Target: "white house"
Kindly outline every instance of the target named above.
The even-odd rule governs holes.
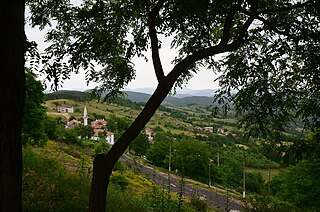
[[[105,138],[108,143],[112,145],[114,144],[114,133],[107,131],[106,124],[107,126],[107,121],[106,121],[103,119],[98,119],[96,120],[91,122],[91,126],[94,132],[93,136],[90,138],[93,140],[100,140],[101,138],[100,134],[102,133],[105,134],[106,137]]]
[[[74,107],[72,106],[57,106],[57,111],[61,113],[73,113],[74,111]]]

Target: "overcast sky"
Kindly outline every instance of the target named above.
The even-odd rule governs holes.
[[[128,84],[127,88],[133,89],[142,88],[148,88],[150,87],[155,88],[157,84],[156,78],[154,72],[150,53],[147,53],[148,61],[149,62],[145,62],[142,58],[134,58],[133,62],[137,71],[135,80],[134,80]],[[213,72],[205,69],[201,69],[201,71],[192,78],[189,82],[186,88],[198,90],[203,89],[214,89],[218,87],[218,83],[214,81],[217,77]],[[162,41],[162,47],[160,50],[160,55],[165,73],[167,73],[173,68],[171,62],[176,55],[174,50],[170,49],[170,39],[161,37],[158,39]],[[86,85],[84,73],[83,72],[77,75],[73,74],[70,80],[65,81],[62,89],[71,90],[84,90],[92,88],[96,86],[96,84],[90,82],[89,86]],[[45,49],[46,45],[44,42],[44,38],[45,32],[40,30],[36,28],[31,28],[30,26],[26,26],[26,33],[29,40],[38,42],[38,48],[41,52]]]

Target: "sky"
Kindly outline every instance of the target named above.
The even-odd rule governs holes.
[[[155,88],[157,85],[157,81],[155,76],[150,52],[147,52],[146,55],[148,59],[148,63],[142,58],[134,58],[133,62],[136,72],[136,78],[128,84],[127,89],[151,88]],[[211,71],[203,68],[189,81],[185,88],[196,90],[209,89],[214,89],[218,88],[218,83],[213,81],[218,77]],[[85,90],[89,89],[94,88],[97,84],[91,82],[88,87],[85,79],[85,75],[83,71],[78,74],[71,74],[70,80],[66,80],[63,84],[63,87],[58,90]],[[162,61],[162,65],[166,75],[174,66],[170,63],[176,55],[176,51],[171,49],[170,48],[170,38],[158,37],[162,42],[162,47],[160,50],[160,57]],[[36,41],[38,44],[38,48],[40,52],[44,50],[48,45],[44,42],[45,30],[41,31],[37,28],[32,28],[26,24],[26,32],[27,38],[31,41]],[[39,79],[43,79],[43,76],[39,76]]]

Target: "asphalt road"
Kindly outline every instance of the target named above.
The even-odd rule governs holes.
[[[139,171],[140,173],[148,178],[158,185],[168,189],[173,192],[178,193],[182,190],[184,196],[190,197],[193,195],[199,196],[202,200],[207,202],[212,207],[220,211],[242,211],[244,206],[238,201],[233,199],[227,195],[223,195],[207,189],[193,186],[187,182],[181,183],[181,178],[176,175],[170,174],[170,177],[165,173],[160,172],[151,168],[151,167],[144,166],[131,159],[124,155],[119,159],[132,168]],[[182,185],[184,187],[181,189]]]

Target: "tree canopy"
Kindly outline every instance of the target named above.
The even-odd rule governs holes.
[[[32,25],[41,27],[52,26],[45,39],[52,44],[46,49],[46,55],[43,59],[44,67],[43,72],[47,73],[47,79],[52,80],[57,87],[64,79],[69,78],[71,72],[78,72],[81,67],[86,70],[88,81],[100,82],[100,89],[109,91],[112,96],[136,76],[132,57],[145,57],[145,51],[151,48],[155,73],[159,82],[172,75],[176,86],[182,86],[203,66],[221,74],[219,80],[221,88],[215,99],[228,108],[230,100],[234,102],[239,115],[243,115],[243,125],[251,132],[258,132],[264,136],[273,130],[284,132],[284,125],[296,118],[302,119],[308,129],[319,125],[319,75],[319,65],[316,61],[319,56],[319,8],[316,1],[231,1],[211,1],[207,0],[195,1],[182,0],[136,1],[125,0],[117,1],[84,1],[79,5],[74,5],[69,0],[49,1],[28,0],[28,4],[32,14],[30,18]],[[171,61],[176,65],[166,77],[159,54],[161,43],[157,35],[172,37],[171,48],[177,49],[178,55]],[[213,56],[225,52],[233,52],[219,58]],[[95,67],[96,63],[104,67],[98,70]],[[234,90],[238,91],[236,95],[231,95]]]

